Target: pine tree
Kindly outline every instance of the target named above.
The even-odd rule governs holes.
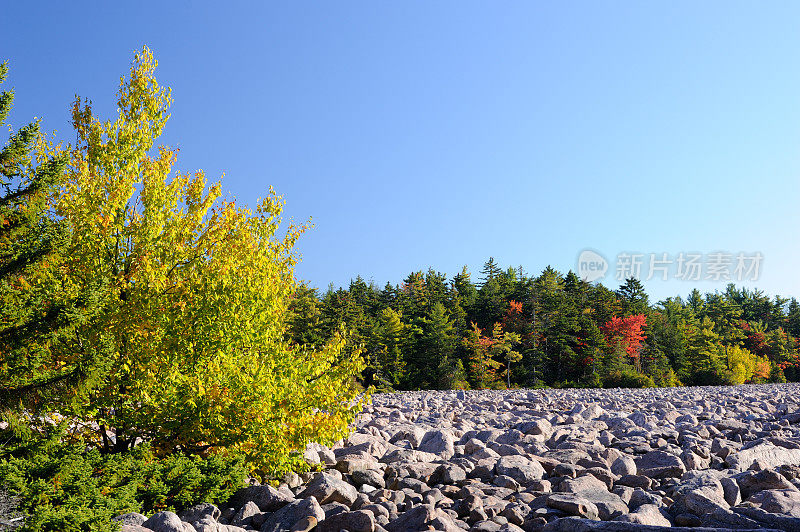
[[[405,376],[405,363],[403,352],[408,346],[408,327],[402,322],[402,315],[390,308],[386,308],[380,312],[376,334],[377,346],[374,364],[378,370],[379,382],[385,386],[394,387],[400,384]]]
[[[294,294],[289,303],[289,317],[287,321],[289,339],[295,344],[318,348],[325,344],[326,339],[322,334],[320,304],[317,294],[317,289],[304,284],[298,284]]]
[[[466,266],[463,266],[461,272],[453,277],[452,283],[460,298],[465,309],[465,310],[470,311],[476,300],[477,296],[477,290],[475,286],[471,281],[471,275]]]
[[[481,286],[485,285],[489,281],[497,279],[502,275],[503,271],[495,261],[493,257],[491,257],[485,262],[481,272]]]
[[[795,337],[800,337],[800,304],[796,298],[792,298],[789,304],[787,314],[787,329],[790,334]]]
[[[722,382],[725,376],[725,364],[722,359],[721,352],[720,337],[714,330],[714,323],[705,316],[699,326],[689,325],[687,329],[687,361],[691,378],[694,384],[718,384]]]
[[[616,293],[619,298],[623,308],[623,314],[626,316],[634,314],[647,314],[649,311],[649,300],[643,285],[638,279],[632,277],[625,280],[624,284],[620,286]]]
[[[444,307],[441,303],[436,303],[423,321],[422,327],[423,333],[417,345],[418,353],[417,362],[422,362],[418,369],[418,381],[422,388],[428,388],[447,389],[451,387],[456,367],[453,356],[456,340],[452,324]]]
[[[77,401],[107,365],[108,348],[102,340],[90,348],[74,341],[72,333],[76,326],[90,322],[102,305],[101,288],[104,282],[100,277],[90,280],[76,290],[66,293],[59,289],[63,272],[62,259],[64,252],[64,224],[49,215],[47,199],[63,184],[66,159],[62,156],[45,156],[34,146],[41,145],[39,121],[23,127],[13,134],[0,152],[0,405],[11,407],[21,404],[26,409],[44,409],[63,394]],[[14,101],[13,91],[0,92],[0,124],[4,124]],[[8,70],[7,63],[0,64],[0,85],[5,80]],[[53,353],[59,351],[68,355],[59,357]]]

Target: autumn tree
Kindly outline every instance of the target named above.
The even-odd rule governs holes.
[[[203,172],[175,173],[176,151],[165,147],[152,148],[167,122],[171,96],[154,78],[155,60],[146,48],[134,59],[129,78],[121,80],[117,103],[119,115],[112,121],[99,121],[90,105],[76,100],[72,111],[78,144],[68,149],[49,147],[45,152],[69,159],[66,182],[52,200],[53,217],[65,225],[65,251],[58,265],[61,292],[80,293],[94,279],[107,279],[103,292],[107,302],[100,316],[75,328],[73,341],[80,349],[54,346],[56,367],[82,367],[102,339],[110,346],[112,364],[86,397],[76,401],[65,395],[57,411],[94,428],[94,442],[106,452],[125,451],[141,440],[150,441],[158,452],[242,452],[257,472],[272,474],[304,466],[301,452],[308,441],[332,442],[343,436],[360,405],[353,379],[364,368],[360,358],[344,348],[344,340],[335,334],[321,349],[307,349],[288,340],[288,304],[296,289],[292,271],[296,261],[293,246],[305,227],[281,227],[282,199],[272,191],[251,210],[222,197],[220,183],[208,185]]]
[[[470,379],[474,387],[480,389],[495,387],[499,381],[497,372],[503,364],[493,358],[492,345],[493,347],[493,338],[482,336],[482,330],[473,322],[467,335],[462,341],[467,351],[469,360],[469,373]]]
[[[614,317],[601,328],[606,336],[607,343],[614,349],[625,354],[632,361],[636,371],[641,371],[640,352],[641,345],[646,336],[643,332],[646,322],[646,317],[640,314],[636,314],[622,318]]]
[[[506,363],[507,388],[511,388],[511,365],[518,362],[522,359],[522,355],[513,348],[520,343],[520,336],[516,333],[503,331],[502,326],[497,322],[493,328],[492,341],[490,349],[490,354],[494,360],[504,360]]]
[[[748,382],[763,382],[769,377],[770,371],[769,361],[764,357],[759,357],[753,354],[749,351],[739,346],[731,346],[726,353],[726,360],[728,369],[730,372],[730,384],[742,384]]]

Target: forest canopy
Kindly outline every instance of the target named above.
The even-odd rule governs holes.
[[[353,344],[362,346],[370,362],[363,375],[364,382],[386,389],[465,388],[552,386],[626,387],[777,382],[800,379],[800,307],[798,301],[729,285],[723,291],[703,294],[694,289],[686,299],[677,296],[652,304],[641,282],[631,277],[615,290],[581,280],[573,271],[564,275],[549,266],[537,276],[530,276],[520,268],[501,268],[491,257],[484,265],[476,283],[466,267],[452,277],[434,270],[412,272],[399,284],[387,283],[382,289],[358,277],[346,288],[330,288],[323,293],[304,285],[298,286],[292,301],[291,336],[294,343],[322,345],[344,322],[351,331]]]

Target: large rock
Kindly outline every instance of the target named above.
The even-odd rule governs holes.
[[[531,421],[522,423],[516,427],[517,429],[526,434],[533,435],[543,435],[545,439],[548,439],[552,433],[552,426],[549,421],[543,418],[542,418]]]
[[[409,449],[395,449],[395,450],[388,452],[380,459],[380,462],[388,464],[399,462],[432,462],[440,458],[436,455],[431,453]]]
[[[727,528],[718,529],[687,527],[680,526],[676,527],[653,526],[615,521],[605,522],[570,517],[568,518],[554,519],[541,528],[541,532],[734,532]],[[749,529],[737,529],[737,532],[780,532],[776,529],[751,528]]]
[[[350,532],[374,532],[375,528],[375,523],[373,513],[368,511],[360,510],[351,512],[344,512],[328,517],[316,526],[316,532],[339,532],[344,529]]]
[[[237,526],[243,526],[250,525],[252,517],[261,513],[260,509],[253,501],[248,501],[245,505],[238,509],[231,519],[230,524]]]
[[[217,520],[221,514],[220,510],[215,505],[208,503],[200,503],[183,511],[178,514],[182,520],[191,524],[202,519],[209,515],[212,519]]]
[[[526,486],[534,481],[539,480],[545,475],[545,471],[541,464],[535,460],[530,460],[522,456],[506,456],[500,458],[497,462],[495,468],[498,475],[504,475],[513,479],[521,485]]]
[[[794,532],[800,531],[800,518],[772,513],[756,507],[739,506],[733,509],[733,511],[756,521],[766,528],[770,528],[787,531]]]
[[[432,482],[446,484],[455,484],[466,479],[467,475],[464,469],[454,464],[442,464],[435,471],[431,478]]]
[[[364,450],[376,457],[382,456],[387,450],[388,446],[388,442],[382,438],[371,434],[367,434],[358,432],[354,432],[347,438],[346,443],[349,447],[360,450]]]
[[[622,455],[613,462],[610,468],[611,472],[618,476],[633,475],[637,475],[637,468],[635,460],[631,457],[627,455]]]
[[[768,469],[756,472],[749,471],[737,476],[736,479],[740,489],[742,498],[747,499],[750,495],[763,490],[796,490],[798,489],[782,475],[776,471]]]
[[[800,518],[800,492],[795,489],[791,490],[784,489],[782,490],[763,490],[751,496],[747,502],[756,506],[767,512]]]
[[[413,448],[418,448],[426,434],[425,429],[417,425],[409,424],[404,424],[399,426],[398,426],[396,431],[390,439],[390,443],[397,443],[401,441],[407,441],[411,444]]]
[[[238,508],[244,506],[246,502],[250,501],[257,505],[262,512],[273,512],[294,501],[294,497],[291,494],[268,485],[261,485],[259,486],[250,486],[241,489],[236,492],[229,503],[231,507]]]
[[[130,512],[115,517],[111,520],[119,522],[122,525],[140,525],[146,521],[147,517],[142,514],[135,512]]]
[[[214,518],[209,515],[207,515],[199,519],[193,521],[188,525],[193,528],[195,532],[246,532],[246,529],[233,525],[228,525],[217,522]],[[184,528],[188,532],[192,532],[188,529]]]
[[[260,532],[283,532],[291,530],[299,523],[303,523],[310,526],[309,530],[325,519],[325,513],[318,503],[317,499],[312,496],[304,499],[295,501],[283,507],[272,514],[265,520],[260,529]]]
[[[755,465],[760,469],[775,468],[784,465],[800,464],[800,449],[791,449],[774,445],[771,441],[762,441],[750,447],[734,452],[727,456],[725,460],[728,465],[733,469],[740,471],[744,471],[749,469]]]
[[[652,451],[634,459],[637,468],[638,474],[646,476],[650,478],[661,478],[680,477],[686,470],[685,466],[682,462],[679,457],[664,451]]]
[[[658,506],[651,504],[643,504],[638,507],[635,512],[621,515],[615,518],[616,521],[645,525],[671,527],[670,521],[663,515]]]
[[[404,532],[428,530],[432,529],[437,530],[444,530],[448,532],[460,532],[461,528],[457,527],[450,516],[441,510],[437,509],[431,504],[422,504],[415,507],[386,524],[384,528],[389,532]]]
[[[339,502],[350,507],[356,499],[358,495],[356,488],[346,482],[335,477],[327,473],[320,473],[308,486],[305,490],[298,494],[298,498],[303,499],[310,497],[314,497],[319,504],[327,504],[333,502]]]
[[[590,501],[580,496],[570,493],[556,493],[548,496],[546,500],[547,506],[560,510],[570,515],[582,517],[595,520],[599,519],[599,512],[597,507]]]
[[[369,469],[367,470],[360,470],[354,471],[351,475],[351,477],[356,486],[361,486],[365,484],[378,488],[385,488],[385,480],[382,471]]]
[[[418,450],[436,455],[441,458],[446,460],[450,458],[454,455],[454,439],[453,435],[450,431],[437,429],[427,432],[420,443]]]
[[[153,515],[141,524],[142,527],[147,528],[155,532],[186,532],[183,522],[177,514],[167,511],[162,511]]]
[[[617,495],[608,491],[605,483],[591,475],[586,475],[577,478],[563,481],[559,487],[560,491],[571,493],[589,501],[597,508],[599,518],[603,520],[608,520],[624,514],[628,513],[628,508],[624,501]]]
[[[696,515],[701,516],[711,513],[718,509],[728,510],[728,505],[722,493],[716,493],[709,489],[697,489],[689,492],[683,498],[683,503],[687,509]]]

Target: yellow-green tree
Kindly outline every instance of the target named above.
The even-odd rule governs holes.
[[[506,363],[507,388],[511,388],[511,364],[518,362],[522,359],[522,355],[518,352],[514,350],[514,347],[519,344],[521,340],[519,334],[512,332],[505,332],[500,324],[496,323],[493,329],[492,344],[490,352],[495,359],[500,358],[504,359]]]
[[[502,363],[493,358],[493,351],[494,339],[482,335],[482,330],[472,321],[471,327],[462,343],[468,354],[470,379],[475,388],[481,389],[497,387],[500,382],[497,372],[502,367]]]
[[[742,384],[748,382],[764,382],[769,376],[769,360],[765,357],[755,355],[748,350],[739,346],[735,345],[728,348],[727,359],[727,365],[731,375],[731,384]]]
[[[251,210],[221,196],[219,182],[209,186],[202,172],[175,173],[176,151],[165,147],[152,148],[167,122],[171,96],[153,77],[157,64],[147,47],[135,57],[129,79],[121,79],[118,95],[119,114],[114,121],[98,121],[89,104],[76,101],[72,111],[78,142],[69,150],[68,181],[54,201],[55,214],[68,228],[68,251],[58,266],[64,289],[80,293],[81,285],[99,277],[107,280],[108,303],[104,314],[79,328],[75,339],[89,350],[101,335],[112,344],[113,362],[90,396],[60,408],[60,412],[96,423],[96,443],[109,452],[126,450],[139,441],[150,441],[161,453],[179,449],[194,452],[244,452],[255,469],[271,474],[302,466],[301,451],[308,441],[330,442],[344,435],[363,398],[353,382],[363,363],[338,337],[319,350],[306,350],[286,340],[287,304],[295,289],[293,244],[306,227],[281,228],[282,199],[272,191]],[[83,363],[74,353],[62,358],[65,365]],[[65,151],[51,146],[50,153]]]

